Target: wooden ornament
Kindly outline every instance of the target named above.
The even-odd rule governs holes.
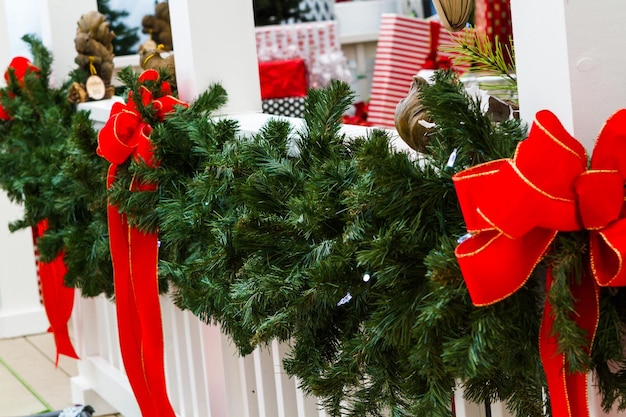
[[[86,90],[89,97],[94,100],[100,100],[105,97],[106,91],[106,87],[104,81],[98,75],[93,75],[87,78],[86,85]]]
[[[441,22],[449,31],[456,32],[465,28],[470,18],[473,7],[474,0],[433,0],[433,3],[439,15]]]

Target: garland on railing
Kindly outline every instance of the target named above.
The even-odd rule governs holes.
[[[339,133],[343,113],[353,100],[348,86],[339,82],[309,93],[303,131],[293,131],[286,122],[271,121],[254,137],[241,141],[236,121],[209,116],[227,100],[222,87],[213,86],[185,110],[179,109],[162,122],[144,108],[142,118],[151,122],[156,164],[150,167],[138,160],[121,163],[108,197],[138,230],[159,231],[160,247],[159,279],[163,292],[170,284],[176,303],[206,321],[218,321],[244,354],[276,339],[292,344],[284,365],[289,374],[297,376],[305,390],[319,396],[330,415],[375,416],[390,411],[394,415],[449,416],[452,396],[458,380],[463,382],[465,395],[472,401],[504,400],[517,416],[543,416],[546,381],[537,345],[546,291],[544,262],[518,291],[496,304],[474,308],[455,255],[458,239],[467,233],[453,181],[453,174],[481,163],[511,157],[526,133],[517,120],[494,124],[451,73],[437,71],[434,84],[424,88],[421,99],[436,126],[421,158],[393,150],[386,132],[374,129],[368,137],[349,140]],[[57,135],[67,135],[51,149],[54,169],[41,166],[42,147],[19,153],[20,165],[13,165],[3,146],[0,172],[15,188],[43,168],[41,213],[52,220],[50,234],[39,242],[41,252],[50,257],[65,248],[69,284],[82,288],[85,295],[112,294],[112,275],[106,228],[106,163],[95,154],[96,136],[85,114],[78,112]],[[548,287],[559,348],[572,371],[594,369],[605,406],[626,406],[626,373],[617,370],[626,365],[622,340],[626,314],[626,292],[620,287],[599,290],[599,318],[590,356],[585,338],[570,314],[576,305],[570,289],[588,258],[588,231],[558,234],[547,257],[555,281]],[[23,119],[25,132],[8,131],[0,122],[0,137],[11,140],[13,152],[48,131],[27,106],[13,101],[9,110]],[[129,191],[134,176],[159,185],[158,191]],[[52,119],[66,103],[42,101],[41,110]],[[121,76],[135,96],[138,92],[137,75],[126,69]],[[27,207],[27,224],[34,209]]]
[[[47,236],[50,223],[56,223],[56,216],[44,207],[45,191],[51,188],[51,174],[58,157],[59,146],[66,139],[63,135],[64,124],[72,117],[70,106],[58,106],[59,94],[48,87],[51,59],[39,41],[27,35],[24,40],[30,44],[37,59],[37,66],[24,57],[14,57],[3,76],[8,86],[0,91],[0,165],[3,169],[0,175],[0,186],[5,189],[12,201],[24,204],[26,211],[24,220],[13,225],[13,229],[31,227],[34,242]],[[78,358],[69,336],[68,323],[72,312],[74,300],[74,288],[64,285],[66,270],[62,249],[49,256],[38,253],[36,260],[44,309],[50,325],[49,331],[53,333],[56,347],[56,365],[60,355]]]

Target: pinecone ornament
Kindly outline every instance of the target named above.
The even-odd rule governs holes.
[[[423,86],[427,85],[427,81],[423,78],[415,76],[411,85],[408,95],[397,104],[395,114],[395,126],[401,138],[412,148],[419,152],[425,152],[428,141],[428,135],[431,129],[429,126],[432,120],[430,119],[426,110],[420,101],[420,90]]]

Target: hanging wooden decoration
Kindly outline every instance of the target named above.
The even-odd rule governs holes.
[[[459,31],[466,27],[468,21],[469,21],[473,7],[474,0],[433,0],[433,3],[436,9],[442,23],[447,29],[454,32]]]

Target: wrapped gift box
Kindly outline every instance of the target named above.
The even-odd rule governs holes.
[[[475,26],[478,31],[484,31],[492,40],[496,35],[503,41],[508,41],[512,34],[512,26],[510,0],[477,0],[475,3]]]
[[[375,60],[369,109],[368,120],[372,125],[383,127],[395,127],[394,121],[395,109],[398,102],[407,95],[414,76],[422,69],[428,58],[435,58],[434,62],[445,62],[450,65],[450,56],[437,51],[443,45],[453,43],[453,37],[458,35],[450,33],[442,25],[423,19],[393,14],[383,14]],[[466,71],[468,67],[460,66],[451,66],[461,73]],[[432,39],[438,41],[430,43]]]
[[[326,86],[333,79],[342,80],[349,83],[351,79],[351,74],[339,43],[337,21],[325,21],[323,22],[310,22],[297,24],[264,26],[255,28],[256,41],[258,58],[260,62],[294,59],[300,58],[304,60],[307,72],[308,88],[318,88]]]
[[[476,0],[475,5],[475,24],[476,30],[486,33],[492,42],[498,37],[499,42],[511,50],[512,26],[510,0]]]
[[[291,60],[263,62],[259,62],[259,71],[261,91],[261,99],[268,99],[290,97],[302,97],[306,96],[307,90],[307,79],[305,63],[303,59],[295,59]]]

